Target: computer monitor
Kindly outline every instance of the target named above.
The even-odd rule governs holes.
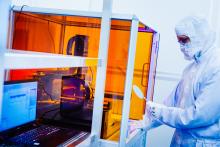
[[[90,98],[90,91],[88,86],[86,86],[85,80],[81,79],[76,76],[63,76],[62,79],[61,100],[60,98],[60,113],[63,118],[67,118],[71,120],[73,120],[73,122],[80,122],[80,124],[88,126],[91,126],[92,120],[92,116],[93,110],[92,112],[93,106],[93,102]]]
[[[33,121],[36,119],[36,115],[37,95],[37,82],[35,81],[21,81],[17,82],[5,82],[4,87],[3,93],[2,114],[0,128],[0,132],[19,126]]]
[[[66,115],[67,113],[79,111],[84,108],[83,107],[84,103],[86,94],[85,91],[85,81],[77,77],[71,76],[63,76],[62,79],[61,99],[60,103],[60,107],[61,115]]]

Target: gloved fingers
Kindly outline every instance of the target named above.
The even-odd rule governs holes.
[[[155,108],[153,109],[154,108],[149,108],[149,110],[150,114],[155,113]]]
[[[152,117],[157,118],[160,116],[160,108],[166,107],[164,105],[152,102],[153,101],[148,101],[147,104],[147,109],[149,113]]]
[[[151,118],[152,116],[155,117],[156,115],[156,114],[154,110],[156,109],[150,109],[152,108],[148,109],[148,113],[150,116]]]
[[[150,115],[154,117],[155,119],[156,115],[156,112],[154,111],[150,111]]]
[[[130,128],[140,129],[141,130],[146,131],[150,129],[151,127],[151,121],[148,120],[148,117],[147,119],[145,118],[144,120],[134,121],[130,122]]]
[[[155,113],[155,105],[154,107],[153,102],[149,101],[148,103],[147,101],[147,107],[149,114],[153,115],[151,114]]]

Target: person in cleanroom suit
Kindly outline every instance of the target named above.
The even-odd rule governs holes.
[[[147,104],[148,115],[151,121],[145,127],[147,130],[163,124],[167,125],[176,129],[170,147],[216,147],[220,146],[220,54],[214,44],[215,42],[215,33],[210,29],[207,21],[201,17],[191,16],[182,20],[176,25],[175,29],[178,41],[180,45],[181,52],[184,54],[184,58],[193,61],[185,68],[180,81],[170,96],[165,99],[164,104],[159,104],[154,102],[148,101]]]

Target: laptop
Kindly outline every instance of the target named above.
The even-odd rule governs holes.
[[[69,145],[67,144],[75,145],[79,143],[86,138],[89,134],[85,132],[71,128],[62,127],[49,124],[43,124],[38,122],[36,118],[37,98],[37,81],[18,81],[16,82],[6,82],[4,86],[2,107],[0,121],[0,146],[6,146],[10,145],[15,146],[49,146],[51,147],[56,146]]]

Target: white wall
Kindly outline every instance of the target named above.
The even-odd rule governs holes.
[[[219,15],[219,0],[186,0],[182,1],[178,0],[113,0],[113,12],[122,13],[126,13],[135,14],[139,17],[141,21],[157,30],[161,35],[159,56],[158,57],[157,77],[156,81],[154,98],[156,102],[161,102],[163,98],[167,96],[176,84],[184,67],[186,66],[187,62],[183,60],[183,56],[180,52],[179,47],[177,43],[175,34],[174,29],[175,24],[182,18],[190,14],[199,13],[205,16],[210,16],[211,23],[218,29],[218,33],[220,33],[219,20],[220,20]],[[31,6],[44,7],[50,7],[62,9],[88,10],[95,11],[102,11],[102,0],[14,0],[14,4],[18,4],[21,5],[26,4]],[[169,146],[170,141],[173,131],[171,128],[164,126],[148,132],[148,146],[153,147],[165,147]],[[210,12],[214,12],[215,15],[210,15]],[[212,8],[211,6],[211,2],[213,2]],[[209,9],[213,8],[213,10]]]
[[[219,48],[220,46],[220,1],[218,0],[211,0],[211,9],[212,7],[211,12],[212,15],[210,15],[210,20],[211,24],[215,30],[217,35],[217,40],[216,38],[217,42],[216,40],[217,43],[216,43]]]

